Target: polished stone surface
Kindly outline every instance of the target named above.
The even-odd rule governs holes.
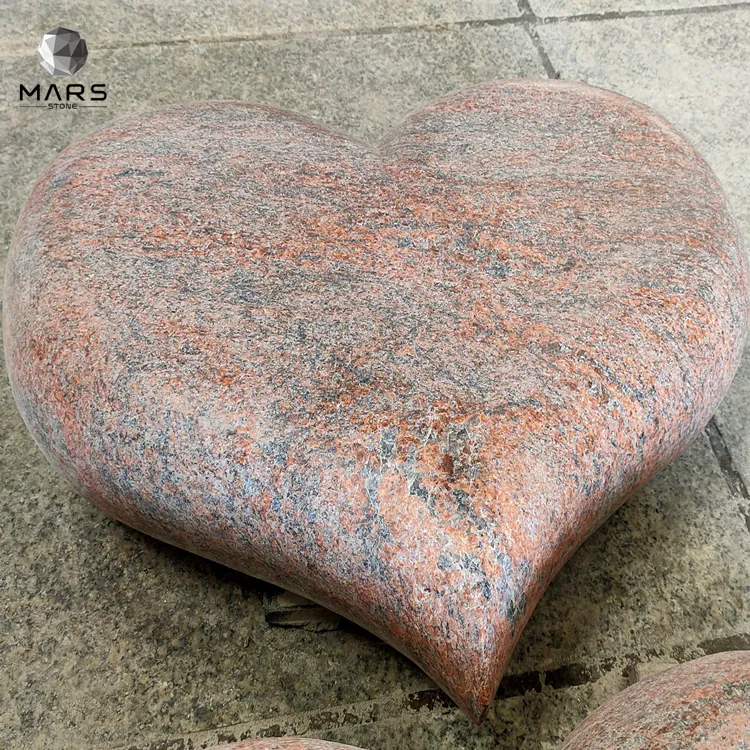
[[[738,651],[711,655],[661,672],[646,678],[621,693],[589,716],[563,743],[561,750],[683,750],[739,750],[750,745],[750,651]]]
[[[555,70],[565,78],[577,78],[638,98],[661,113],[678,126],[705,157],[722,184],[745,237],[750,236],[750,183],[746,166],[750,161],[750,130],[746,127],[750,108],[750,69],[744,64],[750,51],[750,8],[726,6],[719,12],[702,12],[660,17],[611,18],[539,26],[539,36]],[[728,481],[736,495],[744,527],[750,530],[750,352],[748,348],[727,398],[717,411],[712,442],[724,466]]]
[[[442,100],[413,115],[374,151],[305,120],[241,103],[203,105],[120,122],[67,150],[34,189],[16,236],[6,279],[6,343],[12,381],[24,417],[48,456],[84,495],[116,518],[167,541],[296,590],[365,625],[419,663],[476,720],[483,718],[521,630],[549,581],[578,545],[617,507],[625,495],[674,458],[705,423],[729,384],[747,326],[746,259],[720,189],[701,157],[656,114],[616,95],[580,85],[526,82],[480,87]]]
[[[18,83],[46,82],[36,54],[36,37],[31,40],[30,54],[0,57],[0,76],[12,83],[7,92],[0,91],[0,136],[6,148],[0,150],[0,173],[7,176],[0,184],[0,238],[6,255],[12,229],[28,193],[47,162],[75,138],[86,135],[117,116],[174,103],[211,99],[240,99],[285,108],[321,120],[353,136],[374,141],[421,104],[449,91],[495,78],[544,78],[544,68],[529,36],[519,25],[469,26],[332,36],[299,34],[288,37],[209,44],[150,44],[102,49],[96,41],[109,32],[106,27],[88,36],[92,51],[85,67],[75,76],[75,82],[87,87],[102,81],[108,85],[107,107],[54,111],[18,107]],[[202,2],[202,11],[216,9]]]
[[[747,127],[747,112],[750,105],[750,70],[744,65],[750,36],[750,8],[726,8],[721,11],[668,16],[620,18],[539,25],[538,32],[555,72],[563,78],[581,80],[636,98],[659,112],[683,132],[706,159],[719,179],[746,236],[750,230],[750,206],[746,165],[750,160],[750,133]]]

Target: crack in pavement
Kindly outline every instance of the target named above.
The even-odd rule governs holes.
[[[121,50],[152,47],[167,47],[189,45],[233,44],[304,39],[346,37],[360,37],[378,35],[419,33],[439,33],[462,29],[512,25],[523,25],[532,30],[538,25],[600,21],[699,14],[711,14],[750,9],[750,2],[746,1],[716,5],[699,5],[686,7],[645,10],[632,10],[552,16],[539,16],[534,13],[526,0],[520,0],[519,5],[524,6],[519,15],[499,18],[458,20],[423,24],[393,24],[367,28],[349,27],[294,30],[284,30],[217,36],[201,36],[138,41],[114,40],[97,44],[98,50]],[[36,53],[37,39],[29,42],[11,38],[5,41],[0,59],[10,59]],[[547,58],[544,69],[551,78],[559,77]],[[541,46],[529,31],[537,50]],[[543,50],[539,54],[547,56]]]
[[[435,687],[417,691],[392,693],[373,700],[325,708],[307,712],[253,720],[244,723],[187,733],[181,737],[146,741],[142,743],[117,746],[122,750],[199,750],[217,744],[239,742],[250,739],[298,735],[318,736],[323,733],[343,727],[373,724],[399,718],[405,714],[421,712],[438,713],[454,713],[460,711],[443,692]],[[530,692],[541,693],[544,689],[561,690],[594,683],[613,671],[619,671],[625,680],[630,680],[636,666],[660,661],[665,658],[681,663],[694,657],[690,650],[680,646],[664,651],[650,649],[640,654],[629,653],[618,657],[607,657],[591,664],[575,663],[554,669],[505,675],[495,700],[500,701],[522,696]],[[750,632],[702,641],[696,647],[706,655],[733,650],[750,650]]]
[[[524,21],[524,27],[538,53],[546,74],[551,79],[560,79],[560,73],[556,71],[547,52],[544,47],[535,26],[539,21],[530,4],[529,0],[516,0],[521,13],[521,17]]]
[[[750,533],[750,494],[742,476],[735,467],[729,447],[714,418],[712,418],[706,426],[705,431],[715,457],[719,465],[720,471],[732,494],[748,503],[744,508],[739,502],[739,510],[744,519],[746,527]]]

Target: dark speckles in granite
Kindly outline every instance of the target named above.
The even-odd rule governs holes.
[[[207,103],[119,121],[67,149],[40,179],[19,220],[6,276],[5,343],[13,390],[25,421],[48,457],[89,500],[114,517],[162,539],[300,593],[366,626],[419,663],[476,720],[480,720],[497,688],[515,642],[549,581],[583,540],[638,486],[676,456],[707,421],[731,381],[747,327],[747,261],[722,192],[703,160],[664,120],[640,104],[582,84],[525,81],[484,85],[442,99],[405,120],[375,151],[295,115],[240,103]]]
[[[644,748],[651,750],[741,750],[750,746],[750,650],[716,654],[681,665],[647,678],[624,691],[595,711],[567,738],[560,750],[633,750]]]

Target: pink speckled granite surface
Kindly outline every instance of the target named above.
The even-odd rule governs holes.
[[[477,721],[485,714],[521,631],[550,580],[579,545],[633,490],[676,456],[708,420],[732,379],[748,324],[747,260],[721,190],[702,158],[655,112],[615,94],[573,83],[526,81],[485,85],[446,97],[411,116],[375,150],[290,114],[242,103],[209,103],[123,120],[68,148],[40,179],[19,220],[6,276],[4,336],[11,383],[22,415],[47,456],[87,498],[115,518],[169,542],[297,591],[364,625],[418,662]]]
[[[750,651],[738,651],[718,654],[695,660],[652,676],[632,686],[596,710],[570,734],[560,750],[744,750],[750,746]]]
[[[345,745],[313,739],[297,738],[286,738],[282,739],[263,739],[223,745],[213,747],[209,750],[360,750],[349,745]]]

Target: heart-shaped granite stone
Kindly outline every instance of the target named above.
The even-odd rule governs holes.
[[[375,150],[298,116],[244,103],[205,103],[120,121],[68,148],[39,180],[20,218],[7,271],[5,337],[13,391],[27,424],[49,459],[100,509],[140,530],[312,598],[369,628],[420,664],[476,721],[485,714],[519,635],[546,586],[568,557],[633,489],[674,458],[706,422],[730,383],[747,327],[747,261],[721,189],[702,158],[659,115],[619,95],[578,84],[528,80],[481,86],[443,98],[412,115]]]
[[[570,734],[560,750],[743,750],[750,747],[750,651],[737,651],[717,654],[686,663],[647,678],[624,691],[595,711]]]

